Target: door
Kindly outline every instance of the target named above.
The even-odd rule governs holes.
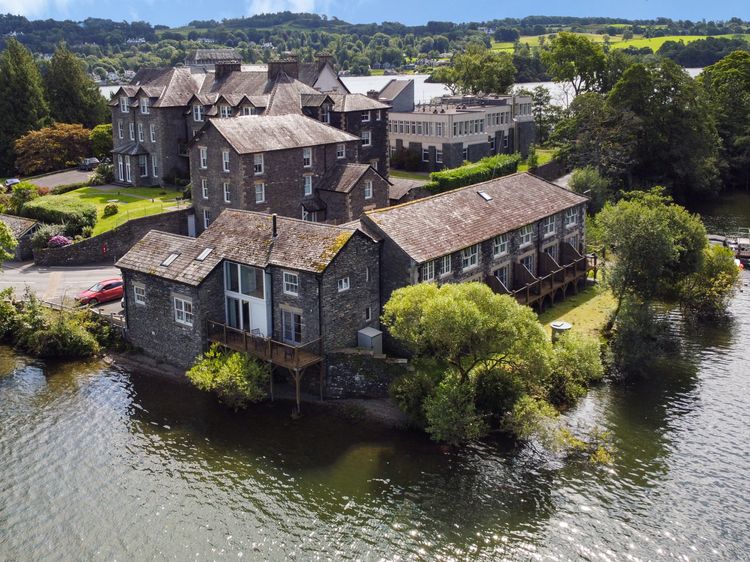
[[[226,316],[227,325],[236,329],[251,332],[252,328],[251,308],[248,300],[227,296],[226,299]]]

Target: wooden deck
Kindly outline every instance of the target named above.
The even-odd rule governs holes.
[[[557,296],[565,296],[570,289],[577,293],[579,284],[587,278],[589,271],[597,267],[597,256],[581,256],[570,244],[564,243],[561,246],[561,265],[546,253],[539,253],[539,261],[538,268],[540,275],[536,276],[520,263],[515,263],[513,272],[514,288],[510,289],[494,276],[488,276],[486,282],[494,292],[513,296],[520,304],[530,306],[538,306],[540,310],[544,309],[545,302],[554,303]]]
[[[320,352],[320,339],[300,346],[295,346],[280,342],[231,327],[217,322],[208,321],[207,332],[209,341],[219,343],[233,350],[244,352],[263,361],[294,371],[298,371],[322,362],[323,358]]]

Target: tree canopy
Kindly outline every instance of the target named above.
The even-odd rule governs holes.
[[[549,48],[542,52],[542,59],[547,67],[548,72],[555,81],[572,83],[576,95],[586,91],[593,91],[598,89],[605,69],[605,55],[602,47],[589,39],[578,34],[566,32],[561,32],[549,42]]]
[[[13,252],[17,246],[17,242],[9,228],[4,222],[0,222],[0,269],[2,269],[2,264],[13,257]]]

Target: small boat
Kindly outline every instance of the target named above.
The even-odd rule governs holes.
[[[724,246],[730,249],[734,254],[736,259],[743,263],[750,262],[750,229],[746,228],[740,228],[736,235],[725,236],[709,234],[708,239],[710,243]]]

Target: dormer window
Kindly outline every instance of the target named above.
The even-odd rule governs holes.
[[[193,118],[195,122],[203,122],[204,120],[204,109],[202,105],[194,105],[193,108]]]
[[[230,106],[226,105],[221,105],[219,109],[220,109],[220,117],[223,118],[229,118],[231,115],[231,110]]]
[[[120,105],[120,111],[123,113],[129,113],[129,101],[127,97],[122,95],[119,99]]]
[[[338,145],[337,143],[336,155],[337,159],[342,159],[346,157],[346,145],[343,143],[339,143]]]
[[[140,100],[140,110],[141,114],[148,115],[150,112],[150,102],[149,98],[145,97],[141,97]]]
[[[323,104],[321,108],[321,121],[325,123],[330,123],[330,114],[331,108],[330,104]]]

